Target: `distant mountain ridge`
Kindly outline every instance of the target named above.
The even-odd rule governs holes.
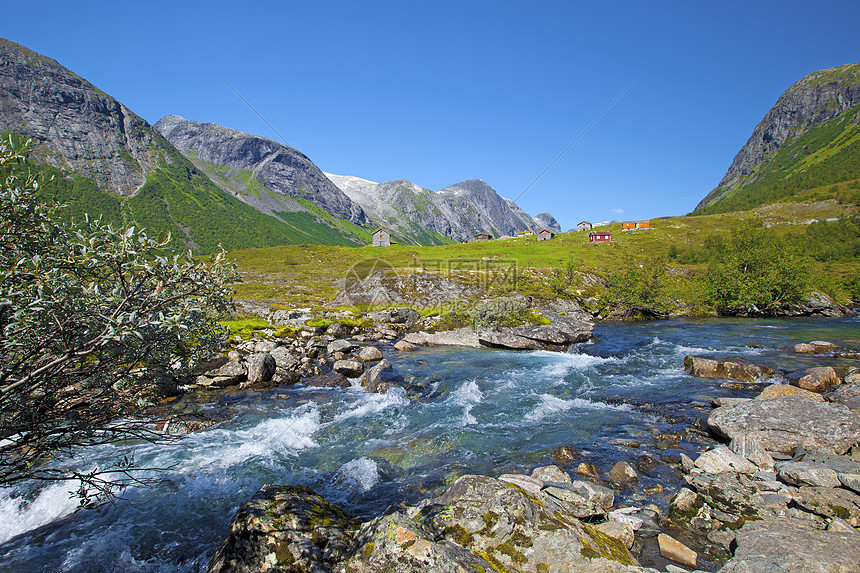
[[[121,103],[53,60],[8,40],[0,39],[0,131],[32,139],[31,164],[54,180],[43,186],[43,194],[66,204],[65,217],[80,219],[86,214],[117,223],[129,222],[145,228],[153,234],[170,233],[174,244],[202,253],[210,253],[222,246],[232,249],[312,242],[347,245],[363,244],[370,235],[364,229],[320,221],[333,216],[324,213],[296,212],[272,217],[226,193],[188,160],[155,129]],[[322,177],[333,193],[343,195]],[[356,219],[361,220],[362,212],[354,207]]]
[[[538,222],[519,208],[513,201],[501,197],[490,185],[479,179],[469,180],[455,184],[438,191],[427,189],[407,180],[400,180],[378,183],[357,177],[325,173],[345,193],[363,208],[377,225],[387,228],[393,235],[408,238],[413,242],[418,229],[423,229],[432,234],[460,241],[473,239],[476,232],[488,232],[498,236],[514,236],[521,231],[537,231],[544,227],[561,230],[556,220],[546,212]]]
[[[793,195],[804,190],[860,178],[860,68],[860,64],[847,64],[812,73],[789,87],[756,127],[751,136],[736,156],[720,183],[697,206],[694,213],[705,214],[748,209]]]
[[[267,214],[309,210],[295,199],[309,201],[336,218],[348,220],[355,225],[364,226],[369,224],[364,211],[327,178],[311,160],[296,149],[259,136],[252,135],[216,124],[189,120],[175,115],[168,115],[159,120],[154,126],[165,138],[218,183],[224,183],[228,191]]]

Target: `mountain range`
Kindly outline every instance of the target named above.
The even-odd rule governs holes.
[[[366,245],[374,226],[390,227],[392,235],[402,243],[430,245],[469,239],[475,232],[485,231],[500,235],[552,225],[555,219],[545,214],[535,221],[510,201],[500,197],[490,186],[477,180],[459,183],[437,193],[424,194],[409,182],[381,184],[359,197],[344,192],[306,156],[292,147],[225,127],[168,115],[152,126],[115,99],[55,61],[8,40],[0,39],[0,131],[31,140],[30,161],[54,181],[45,187],[45,194],[66,204],[69,219],[93,214],[114,222],[131,221],[156,233],[171,233],[174,243],[203,254],[217,250],[219,243],[228,249],[303,243]],[[415,196],[386,190],[415,188]]]
[[[287,145],[218,125],[168,115],[152,126],[125,105],[55,61],[7,40],[0,39],[0,132],[31,139],[31,163],[53,180],[43,187],[45,195],[65,203],[68,219],[94,215],[115,222],[132,222],[158,234],[170,233],[175,244],[202,254],[217,250],[305,243],[348,245],[368,244],[372,228],[385,227],[399,243],[429,245],[471,240],[476,232],[487,232],[498,237],[543,229],[562,230],[549,212],[531,217],[481,179],[470,179],[434,192],[405,179],[379,183],[353,176],[323,173],[307,156]],[[716,188],[698,204],[694,215],[744,210],[771,203],[813,196],[858,203],[860,183],[860,64],[850,64],[810,74],[788,88],[756,127]]]

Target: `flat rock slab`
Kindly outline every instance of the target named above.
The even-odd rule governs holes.
[[[771,573],[775,572],[798,573],[824,573],[856,571],[860,562],[860,533],[853,531],[824,531],[813,528],[808,522],[794,519],[781,518],[749,521],[739,530],[736,538],[738,546],[733,557],[720,569],[720,573]]]
[[[470,327],[466,327],[458,329],[434,333],[420,332],[407,334],[402,340],[410,344],[420,346],[424,345],[433,346],[461,346],[478,348],[481,346],[477,334]]]
[[[827,518],[842,518],[854,527],[860,526],[860,496],[853,492],[842,488],[810,487],[802,487],[793,495],[795,503],[800,507],[809,512]]]
[[[809,449],[822,447],[830,449],[839,454],[843,453],[860,440],[860,419],[846,407],[838,404],[820,403],[803,397],[788,396],[763,400],[755,400],[715,409],[708,418],[708,425],[716,433],[730,440],[744,434],[754,435],[766,450],[788,454],[793,454],[799,446]]]

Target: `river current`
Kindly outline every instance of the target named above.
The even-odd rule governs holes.
[[[682,364],[685,355],[738,356],[782,370],[833,364],[842,374],[850,362],[827,357],[789,355],[780,348],[798,342],[823,339],[851,347],[860,346],[860,318],[839,319],[733,320],[673,320],[633,324],[602,323],[595,327],[596,342],[577,345],[566,353],[441,348],[402,353],[381,347],[411,390],[394,389],[386,395],[369,394],[359,387],[347,389],[306,388],[300,385],[262,392],[239,391],[213,395],[208,406],[230,414],[229,420],[173,443],[111,445],[83,452],[76,458],[56,462],[84,468],[103,465],[132,452],[141,466],[170,468],[157,474],[156,487],[127,489],[119,502],[80,512],[68,493],[74,484],[58,483],[0,490],[0,570],[16,572],[201,572],[225,534],[237,507],[266,483],[306,485],[359,517],[368,518],[399,502],[413,503],[442,491],[447,484],[465,473],[498,474],[554,463],[550,455],[560,446],[570,446],[579,454],[576,463],[589,462],[605,473],[618,460],[669,459],[684,451],[692,457],[707,445],[707,437],[693,429],[707,418],[713,397],[748,396],[755,392],[685,375]],[[671,465],[661,464],[642,474],[641,485],[620,495],[629,504],[654,501],[664,506],[681,481]]]

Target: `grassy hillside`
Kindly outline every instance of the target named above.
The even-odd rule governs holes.
[[[707,246],[727,241],[732,227],[741,220],[757,218],[757,213],[660,218],[652,221],[652,229],[621,233],[619,224],[608,226],[613,236],[611,244],[593,245],[587,243],[587,233],[564,233],[549,241],[537,241],[537,237],[430,247],[407,246],[346,248],[307,245],[236,251],[230,255],[237,262],[245,282],[237,286],[238,298],[265,301],[276,305],[321,307],[331,302],[353,264],[369,260],[407,272],[419,270],[441,274],[462,281],[482,280],[483,296],[496,296],[512,291],[535,297],[559,296],[577,299],[586,306],[605,305],[606,279],[630,265],[647,267],[660,257],[666,263],[665,288],[680,311],[709,312],[702,302],[701,286],[697,281],[703,275],[712,259]],[[791,213],[767,215],[774,233],[785,238],[791,246],[812,253],[816,270],[816,288],[824,289],[846,302],[857,285],[853,283],[860,274],[860,220],[854,219],[808,226],[795,224]],[[515,283],[509,280],[513,270],[516,277]]]
[[[370,233],[346,221],[340,221],[323,212],[278,212],[278,218],[264,214],[222,191],[184,157],[163,140],[164,154],[171,162],[165,161],[149,175],[143,187],[131,198],[124,198],[99,190],[92,179],[66,173],[46,166],[35,166],[46,176],[43,196],[65,203],[64,216],[68,219],[82,219],[87,213],[92,217],[101,217],[115,223],[133,223],[158,235],[171,234],[174,244],[204,254],[216,252],[220,243],[229,250],[276,245],[311,243],[334,245],[354,245],[369,241]]]

